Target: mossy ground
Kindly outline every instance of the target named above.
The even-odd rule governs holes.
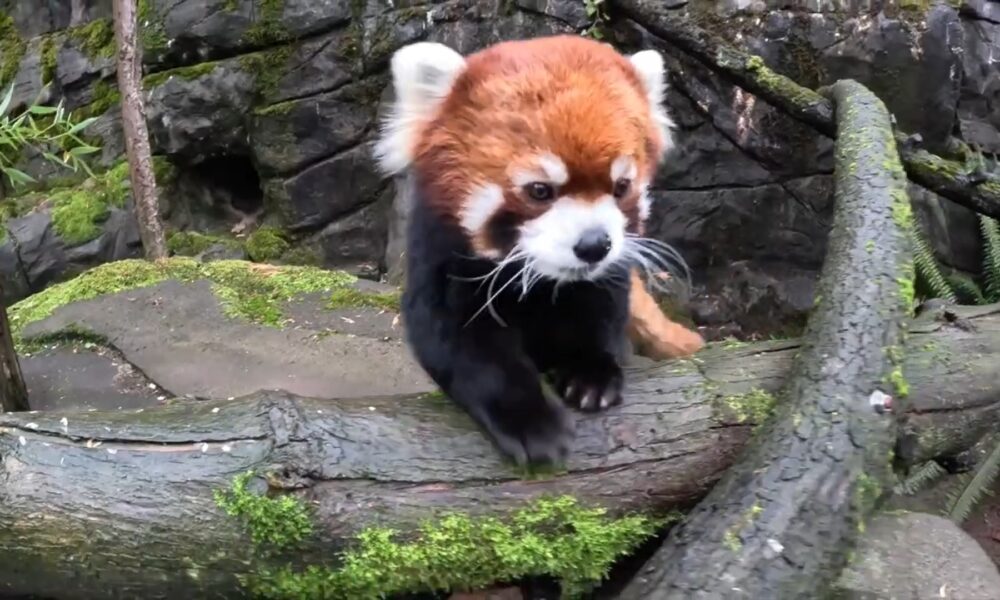
[[[529,576],[548,575],[560,579],[565,597],[578,596],[605,577],[613,564],[671,520],[635,515],[610,518],[604,509],[583,507],[571,496],[538,499],[504,519],[449,513],[423,523],[413,535],[404,537],[391,528],[372,526],[359,532],[355,544],[340,555],[338,568],[313,565],[300,572],[287,568],[264,568],[244,580],[253,596],[278,599],[311,598],[377,599],[408,593],[481,589],[497,582],[512,581]],[[238,475],[230,491],[216,493],[216,502],[230,514],[242,519],[259,551],[267,553],[266,542],[283,549],[304,540],[313,532],[305,505],[289,496],[270,498],[250,493],[245,486],[253,474]]]
[[[240,260],[222,260],[203,263],[188,257],[176,256],[158,262],[130,259],[107,263],[86,271],[74,279],[54,285],[11,306],[9,312],[12,330],[19,344],[24,326],[45,318],[61,306],[127,290],[151,286],[172,279],[188,282],[203,279],[210,281],[227,317],[243,319],[262,326],[280,327],[285,321],[282,304],[301,295],[319,292],[329,293],[327,308],[343,308],[351,306],[371,306],[392,309],[398,308],[398,294],[363,292],[353,288],[358,278],[348,273],[309,266],[269,265]]]
[[[155,88],[161,85],[173,76],[188,81],[197,79],[214,71],[219,64],[218,61],[200,63],[189,66],[180,67],[147,75],[142,81],[143,88],[147,90]]]
[[[69,281],[52,286],[13,305],[10,309],[12,328],[17,338],[25,325],[49,316],[55,309],[66,304],[126,290],[154,285],[169,279],[188,281],[207,279],[213,282],[215,291],[227,316],[243,318],[256,323],[272,326],[279,326],[284,318],[280,304],[298,295],[312,292],[333,291],[350,286],[356,279],[350,274],[311,267],[261,265],[246,261],[230,260],[202,263],[186,257],[173,257],[157,263],[135,259],[129,259],[100,265]]]

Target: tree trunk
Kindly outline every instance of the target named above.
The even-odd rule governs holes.
[[[836,131],[833,104],[820,94],[768,69],[762,59],[730,45],[687,19],[679,17],[669,4],[650,0],[613,0],[613,4],[626,16],[647,29],[650,33],[691,56],[728,81],[759,97],[781,111],[831,137]],[[918,147],[917,143],[906,134],[897,132],[895,136],[904,169],[912,181],[952,201],[981,214],[1000,219],[1000,177],[993,174],[969,171],[963,164],[940,157]]]
[[[6,306],[0,303],[0,413],[24,411],[29,410],[28,395],[13,340]]]
[[[274,493],[289,492],[309,502],[319,538],[291,558],[298,566],[331,558],[363,527],[377,522],[408,533],[443,510],[501,516],[544,494],[571,494],[585,504],[606,506],[614,516],[633,511],[656,514],[687,508],[703,496],[737,458],[768,406],[759,399],[780,390],[801,349],[795,339],[704,349],[697,358],[630,372],[624,406],[604,414],[580,415],[567,473],[543,479],[522,480],[459,409],[436,397],[322,401],[264,392],[230,401],[183,402],[137,412],[21,413],[0,416],[0,593],[32,594],[63,599],[235,597],[239,586],[236,576],[250,573],[251,547],[241,525],[214,505],[213,491],[228,487],[234,475],[252,468],[268,474]],[[927,312],[910,329],[911,348],[903,367],[912,390],[900,432],[897,455],[902,464],[963,451],[1000,419],[1000,304],[936,317]]]
[[[910,204],[884,104],[861,84],[843,80],[833,86],[837,117],[835,214],[828,253],[817,290],[818,305],[813,311],[789,380],[781,393],[788,399],[746,452],[649,561],[648,568],[626,588],[621,598],[693,599],[730,597],[795,599],[820,597],[844,565],[860,523],[872,509],[874,500],[891,485],[890,453],[895,439],[895,418],[882,409],[885,395],[894,396],[897,407],[905,394],[903,374],[894,363],[902,357],[900,326],[913,301],[913,267],[907,238]]]
[[[121,106],[126,154],[130,169],[130,177],[138,224],[146,258],[153,260],[168,257],[163,224],[160,217],[156,183],[146,122],[141,83],[140,51],[137,42],[136,0],[113,0],[113,10],[115,38],[118,49],[117,58],[117,79],[121,97]]]

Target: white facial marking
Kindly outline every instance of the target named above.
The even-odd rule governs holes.
[[[400,48],[393,54],[390,67],[392,74],[395,99],[382,124],[380,138],[374,147],[374,155],[381,169],[387,174],[394,174],[407,168],[412,161],[416,132],[420,125],[432,116],[437,108],[450,91],[455,79],[465,67],[465,59],[457,52],[442,44],[430,42],[417,42]]]
[[[569,197],[561,197],[542,215],[521,225],[519,244],[527,254],[534,270],[549,278],[566,281],[583,278],[596,278],[604,272],[608,266],[621,258],[624,244],[624,234],[627,220],[610,194],[595,202],[585,202]],[[587,270],[588,264],[577,257],[573,249],[584,232],[594,228],[603,228],[611,239],[611,247],[604,259]]]
[[[481,234],[484,227],[502,205],[504,201],[503,193],[500,187],[494,184],[487,184],[476,189],[466,199],[460,211],[460,226],[473,238]],[[498,256],[498,252],[492,250],[484,253],[492,258]]]
[[[538,161],[542,169],[546,174],[549,181],[557,185],[564,185],[568,180],[568,172],[564,162],[558,157],[550,153],[546,153],[539,157]]]
[[[556,156],[550,153],[546,153],[536,158],[537,167],[518,170],[511,174],[511,179],[515,186],[520,187],[535,182],[548,182],[558,187],[565,184],[568,180],[568,173],[564,162]]]
[[[629,59],[643,83],[650,106],[652,117],[660,130],[663,141],[663,148],[664,154],[673,147],[672,129],[676,126],[663,104],[666,88],[663,57],[655,50],[644,50],[631,55]]]
[[[634,180],[638,173],[637,167],[634,160],[629,156],[620,156],[613,161],[610,172],[612,182],[624,179]]]

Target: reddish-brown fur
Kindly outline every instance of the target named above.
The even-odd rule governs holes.
[[[442,212],[455,216],[470,191],[480,184],[493,183],[505,187],[505,207],[529,219],[540,215],[547,208],[509,188],[509,169],[541,152],[551,152],[565,162],[570,179],[559,191],[582,200],[595,199],[613,190],[610,172],[612,161],[625,154],[635,158],[639,172],[637,180],[650,178],[664,141],[653,123],[647,98],[639,78],[627,59],[608,45],[576,36],[555,36],[527,40],[502,42],[467,57],[467,68],[456,78],[450,95],[417,138],[414,163],[434,190],[429,196],[436,199]],[[625,213],[633,212],[640,192],[637,186],[619,203]]]
[[[576,36],[554,36],[527,40],[502,42],[466,57],[466,68],[456,79],[449,96],[416,138],[414,166],[423,176],[439,211],[455,219],[472,189],[491,182],[505,189],[505,209],[528,219],[539,216],[548,207],[528,199],[509,184],[511,169],[534,167],[532,156],[551,151],[566,164],[570,180],[558,192],[583,200],[596,199],[611,192],[614,184],[610,176],[612,161],[621,156],[633,156],[638,170],[636,182],[650,181],[665,142],[651,116],[648,98],[629,60],[608,45]],[[698,350],[704,343],[700,335],[669,320],[646,290],[636,272],[632,272],[629,334],[645,354],[658,358],[687,355]],[[619,203],[634,233],[639,231],[638,214],[639,185],[635,185]],[[487,240],[477,238],[474,243],[480,250],[490,246]]]

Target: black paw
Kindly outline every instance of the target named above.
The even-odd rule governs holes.
[[[566,403],[580,410],[590,412],[603,410],[621,403],[624,380],[622,370],[612,359],[589,364],[582,364],[557,374],[554,382],[556,390]]]
[[[508,407],[499,414],[492,414],[481,420],[495,443],[503,453],[522,466],[557,466],[565,462],[573,436],[572,421],[570,416],[563,407],[539,397],[537,402],[516,407]]]

